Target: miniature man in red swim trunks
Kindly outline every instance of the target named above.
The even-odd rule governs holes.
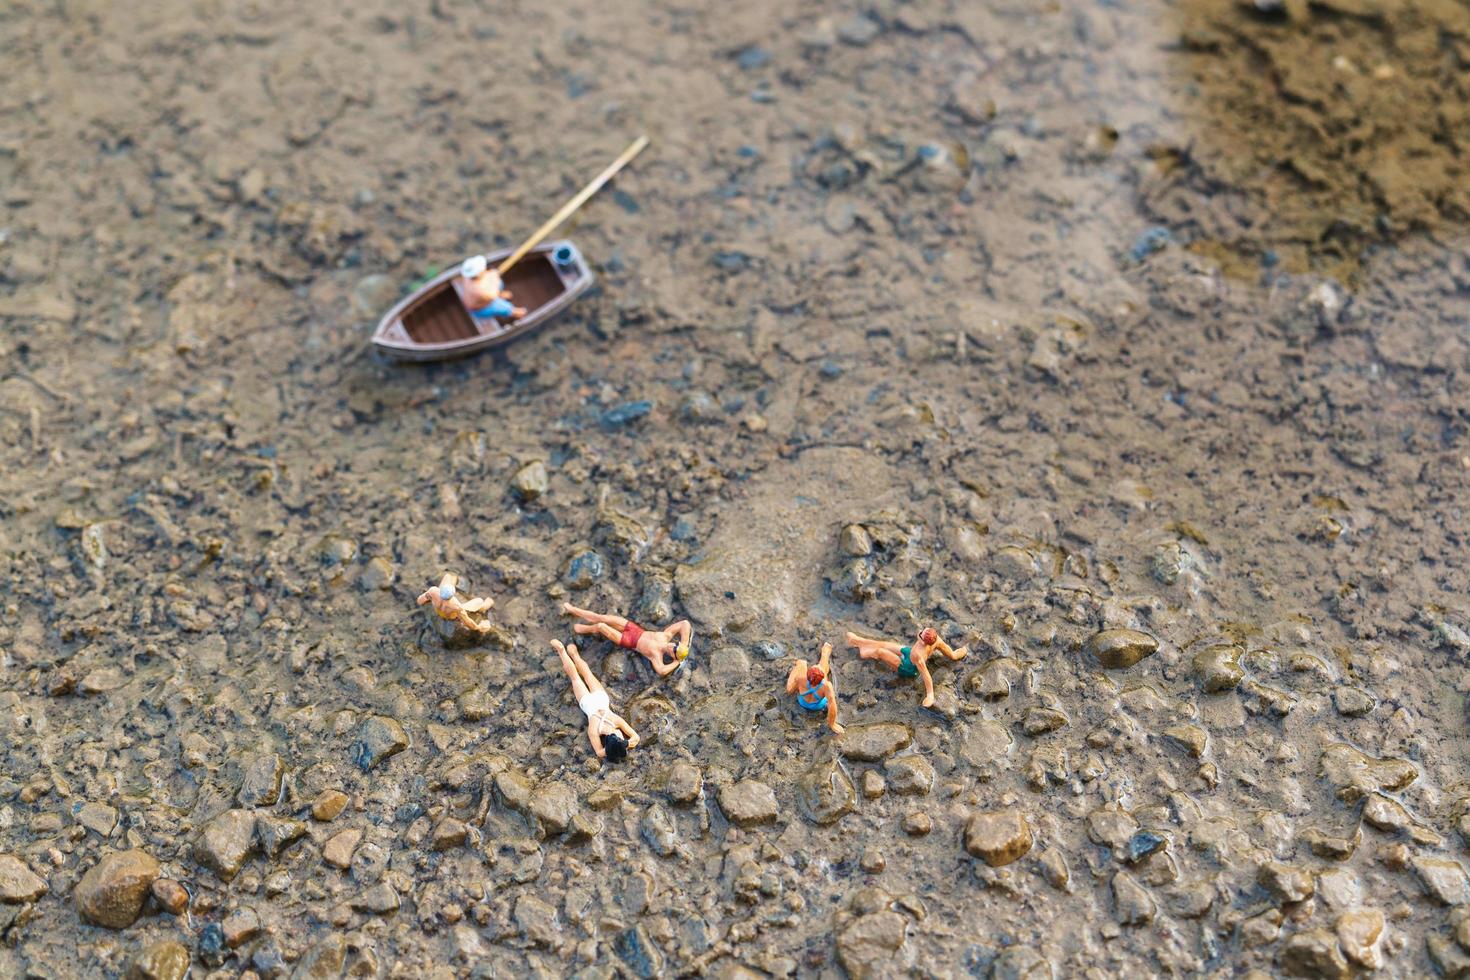
[[[645,657],[659,676],[665,676],[677,669],[688,656],[692,637],[692,627],[688,620],[681,620],[660,630],[647,630],[623,617],[599,614],[564,603],[564,613],[588,621],[572,627],[577,634],[599,636],[624,648],[635,651]]]

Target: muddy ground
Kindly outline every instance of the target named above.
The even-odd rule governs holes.
[[[1414,976],[1470,973],[1466,503],[1470,498],[1470,266],[1465,249],[1466,6],[1456,2],[789,3],[21,3],[0,11],[0,345],[1,706],[0,973],[9,976],[724,976]],[[566,319],[501,353],[427,368],[388,364],[367,349],[372,323],[409,283],[477,248],[513,243],[642,130],[655,145],[569,227],[600,279]],[[655,621],[687,615],[697,628],[693,657],[668,680],[599,642],[586,652],[644,741],[623,766],[599,765],[549,647],[567,599]],[[970,656],[935,666],[938,702],[840,648],[834,672],[848,733],[835,739],[779,692],[790,663],[853,629],[905,638],[930,622]],[[446,647],[412,599],[447,568],[496,601],[495,629],[480,646]]]

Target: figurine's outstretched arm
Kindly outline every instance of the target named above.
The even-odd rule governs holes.
[[[417,605],[423,605],[432,601],[432,597],[437,594],[437,589],[431,589],[425,591],[417,597]]]
[[[687,647],[691,645],[692,641],[692,626],[689,620],[685,619],[669,625],[665,629],[666,632],[675,633],[681,637],[680,645]]]
[[[925,696],[922,702],[922,707],[932,707],[935,702],[935,696],[933,682],[925,660],[913,660],[925,687]]]
[[[596,755],[600,758],[605,758],[605,750],[597,730],[598,726],[595,720],[589,720],[587,728],[587,733],[589,741]]]
[[[640,743],[640,738],[636,731],[623,719],[619,716],[616,722],[616,727],[627,736],[627,744],[629,749],[635,748]]]
[[[967,645],[958,649],[951,648],[943,639],[936,639],[934,646],[938,650],[950,660],[955,661],[962,659],[967,655],[968,651]]]

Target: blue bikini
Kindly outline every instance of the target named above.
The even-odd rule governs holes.
[[[818,693],[819,689],[808,686],[807,690],[797,693],[797,703],[802,707],[811,711],[821,711],[826,709],[828,705],[828,698],[824,695],[815,701],[811,699]]]

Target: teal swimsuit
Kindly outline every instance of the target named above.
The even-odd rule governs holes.
[[[824,711],[828,705],[828,698],[824,695],[818,699],[813,700],[818,690],[808,686],[806,690],[798,693],[796,702],[802,707],[811,711]]]
[[[900,649],[901,657],[897,670],[898,676],[906,678],[918,677],[918,671],[911,658],[911,647],[905,646]]]

